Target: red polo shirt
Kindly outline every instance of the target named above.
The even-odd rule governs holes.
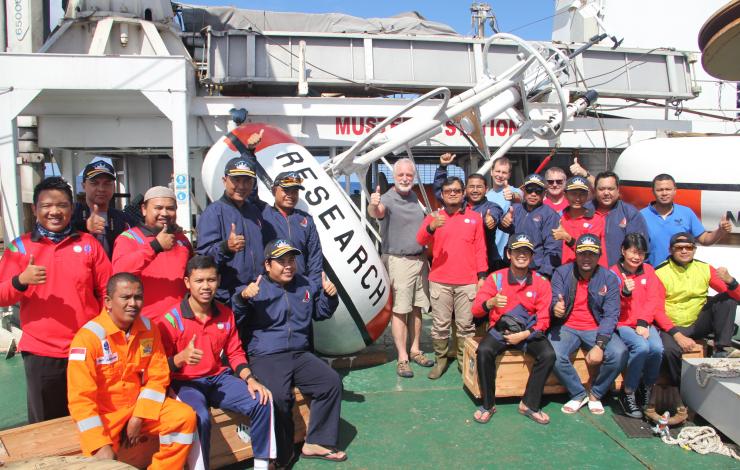
[[[434,218],[430,215],[426,216],[417,233],[416,240],[421,245],[432,245],[432,252],[433,258],[429,275],[429,280],[434,282],[457,285],[465,285],[477,283],[479,275],[483,276],[487,271],[487,255],[482,217],[466,205],[451,215],[441,208],[439,212],[446,220],[446,224],[431,233],[428,228]]]
[[[188,239],[181,233],[176,233],[176,242],[170,250],[164,252],[156,239],[156,233],[143,226],[139,226],[125,231],[115,240],[112,261],[113,273],[128,272],[137,275],[142,279],[144,294],[144,305],[141,315],[154,319],[165,312],[167,307],[180,300],[187,293],[183,280],[186,265],[192,253],[192,247]]]
[[[602,248],[598,264],[608,269],[607,251],[605,248],[605,219],[604,215],[591,209],[586,209],[585,213],[578,217],[571,216],[571,208],[567,207],[563,212],[560,222],[562,226],[573,239],[570,246],[564,242],[562,244],[562,265],[566,264],[575,260],[575,241],[582,235],[588,233],[598,236],[600,240]]]
[[[238,374],[248,363],[238,335],[232,310],[225,305],[217,302],[212,303],[212,315],[203,321],[196,318],[188,302],[188,296],[157,316],[156,322],[161,332],[163,345],[169,361],[173,379],[178,380],[187,380],[218,375],[229,369],[221,362],[221,352],[223,351],[232,369]],[[195,335],[195,347],[203,351],[202,360],[196,365],[184,365],[178,370],[174,365],[174,356],[179,352],[185,349]]]

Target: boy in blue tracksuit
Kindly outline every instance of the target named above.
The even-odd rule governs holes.
[[[505,215],[500,225],[501,229],[510,234],[523,233],[527,235],[534,245],[534,252],[530,268],[548,278],[552,276],[554,269],[560,265],[562,244],[552,236],[552,230],[558,226],[561,217],[550,207],[543,204],[544,191],[546,186],[543,178],[535,173],[525,177],[524,185],[524,197],[522,203],[513,203],[511,215]]]
[[[221,279],[215,299],[226,304],[231,304],[231,298],[238,288],[254,281],[263,269],[263,255],[262,218],[260,212],[248,199],[255,184],[255,170],[245,158],[237,157],[227,162],[223,179],[224,185],[224,193],[222,197],[208,206],[200,217],[197,227],[198,239],[197,254],[212,256],[218,265],[218,269]],[[242,318],[237,315],[237,323],[241,323]]]
[[[645,219],[638,209],[632,205],[621,200],[619,193],[619,178],[614,172],[606,171],[598,174],[594,181],[595,194],[594,199],[586,204],[587,209],[596,211],[604,215],[605,219],[604,235],[608,266],[613,266],[620,260],[622,243],[627,233],[640,233],[649,241],[649,236]]]
[[[552,299],[551,303],[552,325],[548,335],[556,354],[554,372],[560,382],[567,388],[570,399],[561,409],[565,414],[574,414],[586,403],[592,414],[603,414],[604,410],[601,399],[607,392],[617,376],[627,364],[627,349],[619,337],[614,333],[620,313],[620,283],[615,273],[598,265],[601,248],[599,236],[584,233],[577,240],[575,246],[576,261],[556,268],[552,278]],[[586,391],[570,359],[579,348],[587,349],[586,362],[591,365],[600,365],[598,376],[594,379],[590,392]]]
[[[484,231],[487,250],[488,273],[500,269],[502,265],[502,260],[496,245],[496,228],[503,215],[503,211],[499,205],[486,199],[487,185],[485,178],[481,175],[474,173],[467,177],[465,188],[465,199],[473,210],[481,215],[484,223]],[[435,172],[433,183],[434,194],[438,201],[442,201],[442,184],[447,180],[447,165],[453,161],[455,155],[447,153],[440,156],[440,165]]]
[[[266,274],[236,293],[232,299],[235,312],[244,312],[249,307],[249,314],[245,320],[243,341],[247,346],[247,353],[253,374],[272,392],[276,420],[275,425],[278,466],[286,466],[291,462],[294,430],[292,412],[294,401],[292,390],[294,385],[311,398],[309,427],[301,454],[305,458],[319,458],[334,461],[346,460],[346,454],[336,449],[338,438],[342,389],[341,378],[330,366],[309,351],[309,338],[311,322],[330,318],[339,304],[336,287],[322,275],[322,290],[318,295],[311,294],[311,286],[307,278],[296,273],[296,256],[302,254],[288,240],[279,239],[268,242],[264,253]]]
[[[293,246],[303,253],[296,256],[297,274],[307,277],[312,287],[312,294],[316,294],[320,291],[323,266],[323,257],[321,245],[316,226],[313,219],[308,213],[296,208],[299,198],[299,190],[305,189],[302,185],[303,179],[296,172],[282,172],[274,179],[272,190],[275,202],[273,207],[265,205],[262,211],[263,223],[263,240],[273,240],[279,238],[289,240]]]

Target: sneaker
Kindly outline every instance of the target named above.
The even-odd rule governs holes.
[[[652,387],[647,387],[641,382],[635,394],[637,401],[638,405],[644,410],[649,405]]]
[[[721,349],[716,349],[714,353],[712,354],[712,358],[740,358],[740,349],[728,346]]]
[[[634,393],[628,394],[623,391],[619,395],[618,400],[626,416],[639,419],[643,417],[643,414],[639,407]]]
[[[414,374],[410,367],[408,359],[405,361],[398,361],[397,368],[397,373],[400,377],[407,378],[413,378]]]

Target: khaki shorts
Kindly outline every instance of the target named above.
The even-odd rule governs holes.
[[[429,309],[428,286],[428,263],[424,255],[412,256],[383,255],[382,259],[388,272],[391,284],[393,297],[393,303],[392,312],[399,314],[406,314],[411,313],[414,307],[419,307],[424,311]]]

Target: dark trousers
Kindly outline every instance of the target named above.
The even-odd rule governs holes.
[[[685,327],[675,327],[683,334],[694,339],[704,339],[708,334],[713,333],[716,346],[725,347],[730,346],[734,327],[737,302],[725,293],[710,298],[700,312],[694,323]],[[681,364],[682,350],[672,336],[662,330],[660,334],[664,346],[663,359],[663,369],[667,374],[671,385],[679,386],[681,379]]]
[[[216,376],[204,377],[187,381],[172,381],[172,387],[180,400],[191,406],[196,413],[200,448],[200,454],[196,460],[200,460],[206,470],[210,468],[209,458],[210,454],[211,426],[210,406],[234,412],[250,417],[250,435],[254,458],[264,459],[275,458],[275,438],[272,426],[272,408],[271,403],[264,405],[259,404],[259,394],[253,399],[249,393],[246,383],[227,371]]]
[[[69,415],[67,396],[67,358],[55,358],[36,355],[24,352],[23,357],[27,388],[27,409],[29,423],[35,423]]]
[[[253,356],[249,358],[252,371],[259,381],[272,392],[275,411],[275,430],[277,445],[277,458],[279,463],[284,464],[288,463],[291,457],[293,446],[294,427],[292,411],[295,400],[292,390],[294,386],[299,388],[302,394],[311,397],[309,425],[306,438],[306,443],[332,447],[337,446],[341,406],[342,386],[341,378],[328,364],[308,351],[280,353],[262,356]]]
[[[534,411],[539,411],[544,387],[547,379],[553,369],[556,358],[554,349],[546,337],[540,337],[526,342],[525,352],[534,357],[535,361],[530,374],[522,401],[529,408]],[[507,349],[508,345],[487,334],[480,343],[477,352],[477,367],[478,377],[484,408],[489,409],[495,405],[496,357]]]

